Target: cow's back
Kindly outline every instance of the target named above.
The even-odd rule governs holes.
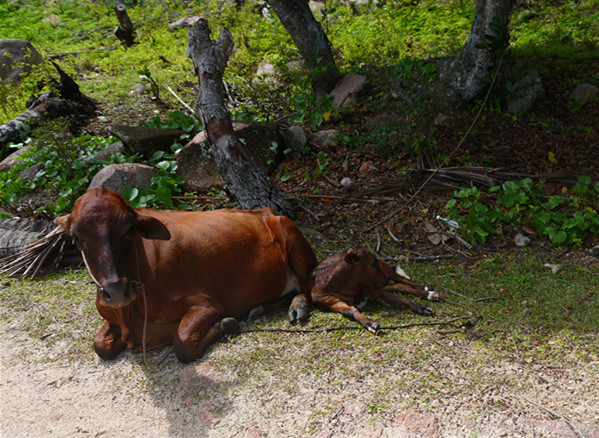
[[[252,211],[236,210],[220,210],[201,212],[184,212],[144,209],[139,212],[157,218],[166,226],[171,235],[171,240],[144,240],[140,263],[145,267],[142,274],[149,293],[155,295],[165,309],[179,308],[182,314],[191,306],[210,300],[225,307],[229,315],[238,317],[243,315],[256,305],[277,298],[284,288],[288,274],[288,254],[281,241],[285,239],[280,231],[268,224],[278,218],[268,209]],[[164,318],[174,317],[170,314]]]

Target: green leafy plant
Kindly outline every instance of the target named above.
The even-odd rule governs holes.
[[[548,237],[553,244],[579,246],[586,242],[590,237],[599,235],[599,218],[597,202],[599,195],[599,183],[592,184],[590,176],[580,176],[569,194],[567,189],[560,195],[546,196],[540,183],[536,185],[528,178],[518,181],[507,181],[500,187],[492,187],[485,201],[476,187],[465,188],[454,193],[454,197],[447,202],[445,208],[449,217],[457,221],[463,228],[462,232],[467,241],[474,243],[484,243],[489,235],[497,232],[497,226],[502,223],[509,223],[530,226],[536,228],[540,235]]]

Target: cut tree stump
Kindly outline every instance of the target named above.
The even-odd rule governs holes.
[[[196,109],[196,113],[201,119],[205,127],[211,152],[214,157],[221,175],[228,186],[228,190],[244,209],[253,209],[270,207],[278,214],[292,217],[292,208],[280,194],[262,170],[255,165],[235,133],[224,103],[222,77],[234,45],[231,34],[226,28],[222,30],[217,40],[211,40],[208,24],[204,18],[200,18],[190,29],[186,54],[193,60],[195,73],[199,81],[199,95]]]

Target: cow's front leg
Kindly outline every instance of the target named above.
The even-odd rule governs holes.
[[[324,296],[314,300],[314,304],[318,306],[323,307],[331,311],[341,314],[347,318],[357,321],[365,328],[376,335],[380,328],[380,324],[373,320],[363,315],[356,307],[352,306],[341,300],[333,296]]]
[[[231,324],[231,320],[235,321],[234,318],[226,318],[220,321],[217,321],[224,316],[224,309],[216,306],[194,306],[189,309],[181,321],[173,341],[173,349],[176,356],[182,363],[188,363],[193,361],[200,357],[208,345],[212,344],[228,331],[234,331]]]
[[[372,292],[386,304],[402,308],[410,309],[414,313],[422,315],[433,315],[433,310],[431,307],[403,300],[398,297],[387,288],[392,288],[397,285],[392,286],[387,286],[381,289],[378,289]]]
[[[106,321],[105,323],[95,336],[93,345],[95,351],[100,358],[106,360],[112,359],[125,349],[127,345],[121,339],[121,327]]]
[[[310,312],[308,301],[304,293],[298,293],[293,299],[289,308],[288,315],[288,319],[290,323],[294,323],[294,322],[308,319]]]

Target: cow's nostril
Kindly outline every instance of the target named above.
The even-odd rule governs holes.
[[[124,296],[126,299],[130,299],[131,297],[131,289],[128,284],[124,292]]]
[[[111,296],[106,290],[107,289],[101,288],[101,291],[103,299],[110,302]]]

